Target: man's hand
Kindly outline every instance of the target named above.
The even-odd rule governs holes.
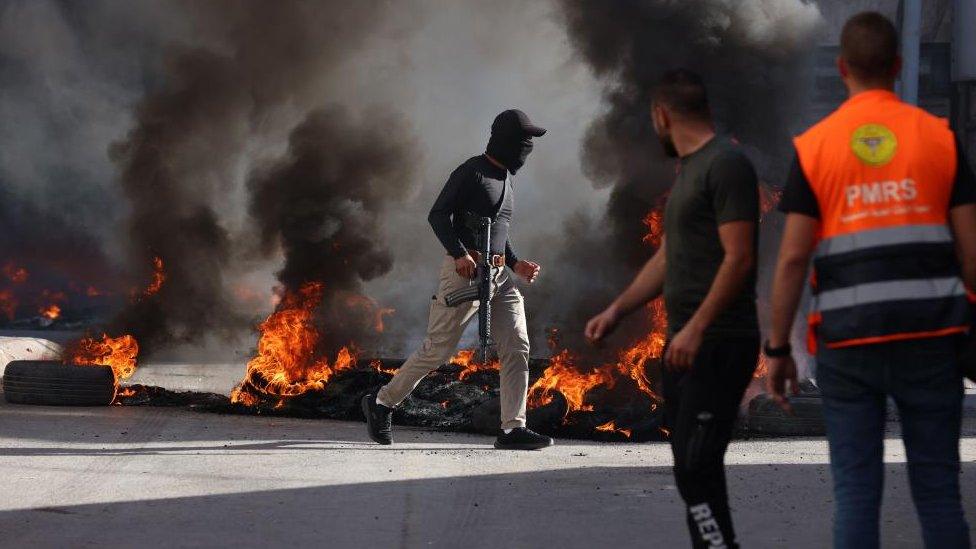
[[[515,273],[529,284],[533,283],[540,273],[541,268],[539,264],[530,261],[520,260],[515,264],[513,269]]]
[[[459,276],[468,279],[472,279],[476,276],[477,268],[477,264],[470,254],[466,254],[465,256],[455,259],[455,270]]]
[[[584,333],[585,337],[593,344],[600,342],[603,338],[611,333],[616,327],[620,319],[620,315],[615,306],[612,305],[603,311],[589,320],[585,326]]]
[[[667,368],[675,370],[681,370],[690,368],[693,364],[696,357],[701,346],[703,338],[703,331],[695,326],[688,324],[677,333],[669,344],[667,352],[664,358],[664,363]]]
[[[792,414],[793,410],[786,393],[788,389],[787,382],[789,382],[789,391],[794,395],[799,393],[796,364],[792,356],[773,358],[766,357],[768,372],[766,383],[766,389],[772,400],[787,413]]]

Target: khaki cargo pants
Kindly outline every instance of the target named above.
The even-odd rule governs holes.
[[[508,270],[504,268],[493,269],[493,285],[494,293],[491,303],[491,331],[501,363],[500,373],[501,427],[505,429],[524,427],[525,423],[528,376],[529,345],[523,299]],[[464,329],[475,315],[479,306],[479,301],[464,303],[456,307],[449,307],[443,303],[446,294],[474,283],[456,274],[454,259],[447,255],[441,266],[439,286],[436,295],[431,301],[427,334],[420,349],[410,356],[398,370],[391,381],[378,392],[378,401],[384,405],[393,406],[400,404],[429,372],[447,362],[454,354]]]

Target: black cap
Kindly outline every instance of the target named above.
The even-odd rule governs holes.
[[[509,109],[497,115],[492,124],[491,129],[492,134],[504,135],[519,134],[529,135],[535,137],[539,137],[545,134],[547,130],[531,123],[527,115],[519,109]]]

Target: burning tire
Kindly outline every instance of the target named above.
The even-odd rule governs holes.
[[[107,366],[74,366],[55,361],[14,361],[7,364],[2,380],[4,397],[7,402],[17,404],[60,406],[101,406],[110,405],[114,400],[116,388],[115,379],[112,369]]]

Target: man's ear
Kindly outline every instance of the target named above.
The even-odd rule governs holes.
[[[900,54],[895,57],[894,64],[892,68],[892,72],[891,77],[893,78],[897,78],[901,71],[903,66],[903,60]]]
[[[658,103],[652,104],[652,123],[656,131],[660,132],[660,131],[668,128],[670,124],[669,116],[665,108]]]
[[[845,61],[842,56],[838,56],[836,60],[837,69],[843,80],[849,77],[849,69]]]

